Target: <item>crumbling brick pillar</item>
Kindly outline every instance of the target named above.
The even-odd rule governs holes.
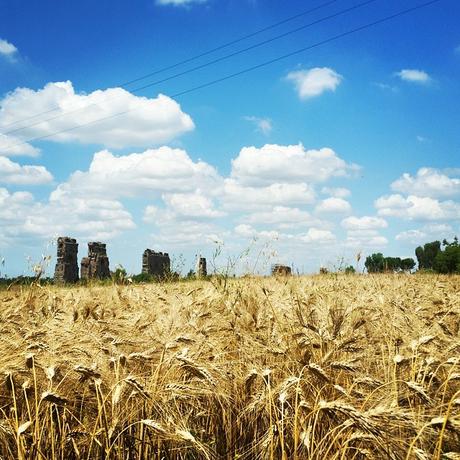
[[[57,240],[57,259],[55,268],[54,281],[57,283],[73,283],[77,282],[79,278],[78,273],[78,244],[75,239],[67,237],[59,237]]]
[[[145,274],[152,275],[158,278],[164,278],[170,274],[170,259],[168,253],[156,252],[150,249],[146,249],[143,253],[142,260],[142,273]]]
[[[81,279],[104,279],[110,277],[109,260],[106,251],[106,244],[98,242],[90,242],[88,245],[88,256],[83,258],[81,262]]]
[[[202,278],[207,276],[207,265],[206,258],[200,256],[200,257],[197,258],[196,268],[195,273],[198,278]]]

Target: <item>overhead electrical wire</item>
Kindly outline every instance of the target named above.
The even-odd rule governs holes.
[[[240,37],[227,42],[213,48],[167,66],[161,68],[131,80],[114,85],[114,87],[123,87],[175,68],[203,57],[258,35],[262,33],[292,21],[301,17],[317,11],[340,1],[341,0],[329,0],[313,8],[306,10],[277,22]],[[13,122],[6,125],[3,127],[5,128],[24,121],[32,119],[37,117],[60,109],[60,106],[56,106],[47,110]]]
[[[405,9],[341,33],[307,46],[258,64],[228,75],[207,82],[171,95],[172,98],[177,98],[182,96],[219,83],[275,63],[285,59],[340,39],[394,19],[440,2],[444,0],[431,0],[406,9]],[[138,108],[134,108],[104,117],[93,120],[89,122],[41,136],[35,137],[6,147],[2,150],[8,150],[12,148],[32,142],[45,139],[60,134],[73,131],[93,124],[120,116],[138,110]]]
[[[176,63],[162,68],[145,75],[123,83],[119,86],[125,86],[145,79],[168,70],[170,70],[184,64],[191,62],[200,58],[221,50],[238,43],[258,35],[262,33],[292,21],[306,15],[318,11],[340,0],[330,0],[315,7],[292,16],[273,24],[223,44],[211,49]]]
[[[177,78],[194,72],[231,58],[280,39],[300,31],[335,18],[381,0],[366,0],[362,2],[329,15],[325,16],[307,24],[298,27],[276,36],[267,39],[242,49],[220,57],[186,70],[130,90],[131,93],[135,93],[151,87]],[[95,104],[90,104],[73,110],[69,110],[48,118],[17,128],[1,133],[4,135],[10,135],[41,124],[75,113],[80,112]],[[114,97],[105,99],[105,102],[121,98],[119,97]]]

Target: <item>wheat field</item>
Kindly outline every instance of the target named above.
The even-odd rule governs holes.
[[[279,278],[248,278],[120,286],[59,287],[35,286],[0,291],[0,457],[6,459],[336,459],[460,459],[460,277],[420,275],[333,275]]]

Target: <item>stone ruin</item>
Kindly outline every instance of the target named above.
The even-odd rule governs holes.
[[[284,265],[278,264],[276,264],[272,266],[271,272],[272,276],[287,276],[291,275],[292,271],[291,272],[291,267]]]
[[[81,279],[104,279],[110,277],[109,263],[109,259],[106,252],[106,244],[99,242],[90,242],[88,245],[88,256],[83,258],[81,262]]]
[[[79,278],[78,269],[78,244],[75,239],[67,237],[59,237],[57,240],[57,258],[54,277],[55,282],[60,283],[73,283],[77,282]]]
[[[197,278],[202,278],[207,276],[207,265],[206,258],[202,258],[201,256],[197,258],[195,273]]]
[[[142,259],[142,273],[145,274],[152,275],[158,278],[164,278],[170,274],[170,259],[168,253],[156,252],[150,249],[146,249],[143,254]]]

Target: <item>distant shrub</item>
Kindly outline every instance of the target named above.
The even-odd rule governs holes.
[[[356,272],[355,268],[351,265],[350,265],[346,267],[344,271],[346,275],[347,274],[352,274],[356,273]]]
[[[118,265],[116,269],[112,274],[112,279],[114,283],[119,284],[128,284],[131,280],[130,276],[129,278],[127,274],[127,273],[123,266],[119,265]]]
[[[155,281],[155,277],[152,275],[145,273],[139,273],[141,274],[132,275],[131,278],[134,283],[151,283]]]
[[[0,286],[7,286],[14,285],[25,286],[29,286],[37,282],[37,278],[34,276],[21,276],[23,275],[15,277],[9,278],[4,277],[0,279]],[[54,284],[53,278],[48,277],[40,279],[40,285],[49,285]]]

